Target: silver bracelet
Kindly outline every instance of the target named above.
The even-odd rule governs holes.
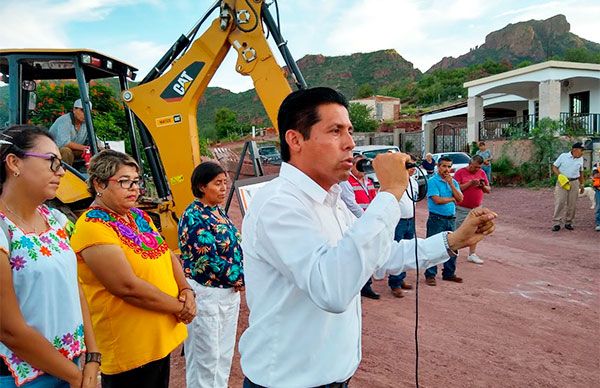
[[[447,252],[449,256],[456,256],[458,255],[458,251],[453,251],[450,247],[448,241],[448,235],[453,232],[443,232],[443,241]]]

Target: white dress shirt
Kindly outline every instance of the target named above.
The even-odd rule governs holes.
[[[400,217],[403,219],[407,219],[414,218],[414,214],[413,201],[409,197],[409,193],[411,193],[410,196],[414,199],[418,198],[419,188],[418,183],[414,176],[410,176],[409,179],[410,181],[408,185],[406,190],[402,196],[399,202],[400,210]]]
[[[571,179],[579,178],[580,174],[583,169],[583,157],[578,158],[574,158],[570,151],[562,154],[555,160],[554,164],[559,170],[560,173]]]
[[[393,233],[400,216],[398,201],[391,193],[380,192],[360,219],[353,216],[340,198],[340,188],[336,184],[327,192],[302,172],[289,164],[283,162],[279,177],[268,183],[256,193],[244,219],[242,229],[247,303],[250,309],[249,326],[240,339],[241,366],[246,377],[256,384],[272,388],[304,388],[344,381],[353,375],[361,361],[361,324],[360,289],[375,270],[395,274],[414,267],[414,240],[393,241]],[[426,268],[444,262],[448,257],[442,234],[418,242],[420,268]]]

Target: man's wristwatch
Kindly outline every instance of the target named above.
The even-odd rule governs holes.
[[[448,235],[453,232],[444,232],[443,235],[443,241],[447,252],[449,256],[457,256],[459,252],[457,251],[453,251],[450,247],[448,241]]]
[[[90,362],[95,362],[101,365],[101,353],[97,352],[87,352],[85,358],[85,362],[86,364]]]

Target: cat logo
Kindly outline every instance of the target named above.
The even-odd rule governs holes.
[[[203,62],[193,62],[180,73],[178,75],[167,87],[161,94],[162,99],[168,102],[178,102],[184,97],[197,76],[203,68],[204,64]]]

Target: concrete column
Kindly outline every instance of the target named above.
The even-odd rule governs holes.
[[[529,126],[529,128],[530,130],[535,127],[536,123],[536,121],[535,116],[531,116],[534,115],[535,115],[535,102],[537,101],[533,100],[528,100],[528,109],[530,117]]]
[[[424,122],[423,124],[422,122],[423,136],[424,139],[423,144],[423,155],[428,152],[433,153],[433,136],[434,138],[433,128],[435,127],[434,123],[430,122]]]
[[[479,122],[483,121],[484,117],[483,102],[483,98],[479,96],[468,97],[468,104],[467,108],[468,112],[467,119],[467,139],[468,143],[475,142],[479,141]]]
[[[561,83],[557,80],[547,80],[541,82],[539,85],[539,118],[541,119],[547,117],[556,120],[560,120],[560,111],[561,103],[560,105],[561,93]]]
[[[405,132],[405,130],[400,128],[394,128],[393,131],[393,145],[399,147],[399,149],[401,145],[400,142],[400,134]]]

